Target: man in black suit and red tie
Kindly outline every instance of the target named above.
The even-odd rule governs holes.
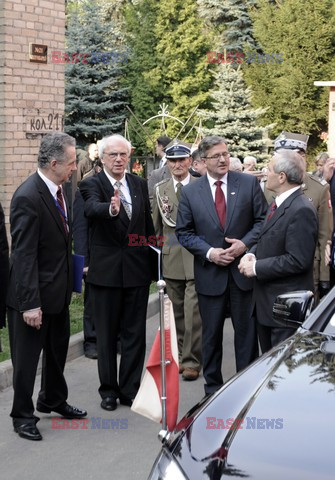
[[[38,158],[38,170],[19,186],[11,200],[10,217],[12,242],[9,285],[7,302],[8,308],[8,319],[11,353],[14,371],[13,376],[14,397],[11,415],[15,431],[22,437],[31,440],[41,440],[42,436],[36,426],[39,418],[34,415],[34,408],[32,397],[36,373],[40,353],[43,349],[41,388],[36,405],[37,410],[44,413],[55,412],[66,418],[80,418],[86,416],[87,412],[67,403],[68,390],[63,373],[66,360],[69,338],[69,308],[72,286],[71,226],[68,221],[68,206],[63,196],[62,185],[76,169],[75,139],[66,134],[56,132],[45,135],[41,142]]]
[[[255,244],[267,209],[267,204],[257,179],[251,175],[229,171],[229,156],[226,139],[218,136],[210,136],[203,139],[199,145],[200,156],[206,161],[207,173],[197,181],[184,187],[181,194],[178,211],[176,233],[181,244],[194,255],[195,288],[198,294],[203,336],[202,347],[204,376],[206,381],[205,388],[206,395],[214,392],[222,386],[223,382],[221,368],[222,356],[223,327],[229,301],[235,336],[234,340],[237,372],[250,364],[258,356],[258,349],[255,325],[251,315],[252,281],[238,272],[238,264],[242,255]]]
[[[130,406],[139,388],[145,353],[146,315],[150,284],[153,276],[152,261],[157,264],[157,258],[151,255],[151,250],[147,243],[148,237],[155,234],[150,211],[147,182],[138,176],[126,173],[131,151],[131,144],[122,135],[113,135],[103,139],[99,146],[99,155],[104,169],[95,176],[81,182],[80,190],[85,201],[85,213],[90,223],[90,256],[87,280],[90,286],[91,305],[95,313],[95,325],[97,338],[98,366],[100,385],[101,407],[106,410],[116,410],[118,398],[122,405]],[[117,339],[120,333],[121,351],[119,376],[117,370]]]
[[[313,277],[313,266],[315,249],[318,236],[318,221],[316,209],[302,191],[301,186],[304,182],[305,170],[305,160],[295,151],[281,149],[276,151],[268,166],[267,188],[275,193],[276,197],[269,210],[259,236],[257,244],[242,259],[239,266],[240,273],[254,280],[253,302],[256,315],[258,334],[262,351],[264,353],[293,334],[295,329],[278,326],[272,318],[272,310],[276,297],[281,294],[296,290],[313,290],[314,286]]]

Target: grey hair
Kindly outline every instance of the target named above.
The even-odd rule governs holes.
[[[100,159],[103,157],[104,151],[107,146],[114,140],[122,141],[124,142],[126,146],[128,151],[128,155],[132,154],[131,153],[131,144],[126,138],[119,134],[113,134],[102,139],[99,145],[99,155]]]
[[[282,172],[286,174],[287,182],[290,184],[301,185],[303,182],[306,169],[306,163],[304,159],[300,154],[292,150],[286,149],[278,149],[274,154],[273,158],[274,162],[273,167],[275,172],[278,173]]]
[[[65,133],[61,132],[53,132],[45,135],[42,139],[40,146],[38,157],[38,165],[40,169],[46,168],[49,163],[53,160],[56,160],[60,163],[64,163],[66,156],[65,151],[66,147],[71,146],[75,147],[76,143],[75,138]]]
[[[326,162],[329,158],[329,154],[326,152],[321,152],[317,155],[316,159],[316,163],[319,163],[317,162],[322,161],[323,164],[326,163]]]
[[[242,164],[241,160],[237,157],[230,157],[230,159],[229,170],[234,171],[241,171],[242,173]]]
[[[192,165],[193,163],[193,162],[197,161],[201,161],[200,153],[198,149],[197,149],[193,151],[191,155],[192,159]]]
[[[224,137],[216,136],[207,136],[201,141],[198,147],[199,153],[202,158],[206,157],[208,150],[215,146],[222,144],[223,144],[227,145],[227,141]]]

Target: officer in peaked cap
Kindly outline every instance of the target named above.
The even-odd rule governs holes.
[[[178,242],[175,233],[177,214],[181,190],[190,183],[199,181],[190,175],[189,170],[191,163],[191,146],[175,139],[165,150],[168,167],[172,177],[163,180],[155,186],[153,201],[153,221],[157,237],[163,237],[162,256],[162,269],[168,295],[172,303],[175,317],[178,342],[180,372],[184,380],[192,381],[198,378],[202,363],[201,346],[201,334],[202,328],[197,295],[194,282],[194,256]]]
[[[325,250],[327,242],[331,235],[331,226],[332,222],[331,209],[329,206],[329,186],[321,184],[319,180],[305,172],[304,182],[301,187],[303,192],[306,196],[313,204],[317,211],[319,223],[319,227],[318,240],[315,253],[314,262],[314,281],[315,291],[314,291],[316,303],[329,291],[329,269],[325,264]],[[283,131],[275,140],[274,145],[275,151],[282,149],[296,150],[304,159],[306,152],[309,135],[297,134]],[[269,203],[272,203],[273,199],[271,193],[266,188],[264,193]]]
[[[175,139],[167,146],[165,151],[166,157],[167,159],[182,158],[189,158],[191,155],[191,148],[190,144],[185,143]]]
[[[298,134],[284,131],[274,140],[274,149],[275,151],[282,148],[287,149],[295,150],[304,155],[306,153],[309,136],[308,135]]]

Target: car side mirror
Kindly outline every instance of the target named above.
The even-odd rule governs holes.
[[[310,314],[314,306],[314,294],[310,291],[294,291],[296,292],[291,292],[280,295],[276,298],[273,308],[273,320],[280,326],[298,328]]]

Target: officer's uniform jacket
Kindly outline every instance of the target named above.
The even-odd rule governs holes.
[[[156,185],[153,198],[153,221],[156,234],[157,237],[163,237],[162,258],[163,278],[179,280],[194,280],[194,257],[190,252],[180,245],[175,235],[175,228],[177,216],[178,202],[172,178],[161,181]],[[190,176],[190,182],[199,181],[196,177]]]

